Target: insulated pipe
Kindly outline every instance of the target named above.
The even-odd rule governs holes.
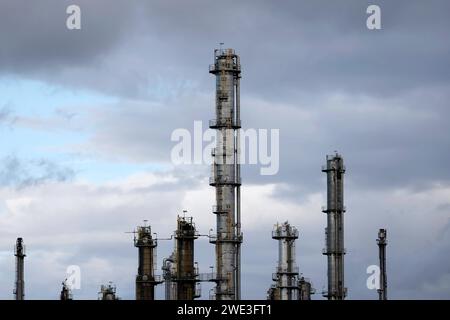
[[[235,245],[237,246],[236,251],[236,300],[241,300],[241,268],[240,270],[241,262],[241,243],[239,242]],[[237,226],[236,232],[238,237],[240,237],[241,231],[241,200],[240,185],[238,185],[236,191],[236,228]],[[236,78],[236,93],[235,97],[236,109],[236,124],[240,124],[240,74],[238,74]],[[240,131],[238,128],[236,135],[236,160],[237,166],[236,171],[237,181],[240,181]],[[240,67],[240,59],[238,55],[236,58],[236,64]]]

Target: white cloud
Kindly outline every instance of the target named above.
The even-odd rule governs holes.
[[[215,217],[210,210],[214,200],[214,189],[208,185],[205,178],[199,185],[183,189],[183,180],[169,172],[165,174],[138,173],[123,179],[99,185],[76,181],[69,183],[48,183],[18,190],[4,187],[0,191],[0,197],[4,205],[1,213],[0,238],[1,247],[0,266],[6,271],[0,279],[0,297],[9,298],[13,279],[13,248],[15,237],[22,236],[28,249],[26,261],[27,295],[28,299],[45,298],[55,298],[67,266],[73,264],[80,265],[83,275],[83,289],[74,293],[78,299],[95,298],[100,284],[112,280],[117,284],[119,295],[129,299],[133,299],[134,277],[136,270],[136,254],[131,235],[124,233],[131,230],[144,219],[148,219],[154,231],[161,237],[168,237],[175,228],[176,215],[186,208],[202,234],[215,227]],[[352,190],[347,192],[346,235],[348,284],[351,296],[370,297],[374,294],[364,289],[366,265],[376,263],[376,249],[375,240],[378,227],[387,227],[389,231],[388,259],[390,286],[394,297],[397,284],[403,290],[396,278],[402,271],[404,258],[414,262],[418,253],[426,258],[428,246],[440,243],[438,237],[449,217],[449,213],[437,210],[450,199],[450,189],[439,185],[431,189],[413,194],[408,190],[400,190],[390,193]],[[306,194],[299,203],[274,197],[275,191],[286,189],[287,185],[275,184],[261,185],[244,185],[242,192],[244,244],[246,254],[243,269],[248,280],[244,279],[247,297],[264,298],[266,288],[270,283],[270,275],[275,265],[277,255],[275,242],[271,238],[271,231],[274,223],[288,220],[300,229],[300,237],[298,241],[298,262],[304,274],[312,279],[319,290],[325,282],[325,259],[321,254],[326,216],[319,211],[325,200],[325,192]],[[205,272],[214,260],[213,246],[198,241],[197,260],[201,261],[201,268]],[[173,242],[159,242],[158,261],[170,254]],[[429,286],[435,286],[425,284],[422,292],[425,296],[433,293]],[[173,188],[157,188],[162,183],[170,183]],[[446,295],[446,286],[435,289]],[[261,244],[267,244],[260,256]],[[409,233],[413,233],[415,237],[404,237]]]

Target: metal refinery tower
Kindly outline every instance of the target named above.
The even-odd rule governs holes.
[[[199,297],[200,292],[197,287],[198,279],[198,268],[194,260],[194,242],[199,236],[191,217],[177,217],[177,229],[175,232],[175,250],[169,258],[164,259],[162,270],[164,271],[164,277],[166,284],[166,291],[165,289],[166,300],[192,300]]]
[[[24,257],[26,256],[25,252],[25,248],[23,244],[23,239],[21,238],[17,238],[15,249],[16,265],[16,277],[14,295],[15,293],[15,300],[24,300]]]
[[[302,276],[299,278],[299,269],[296,263],[295,242],[299,235],[298,230],[286,221],[282,224],[276,224],[272,233],[272,238],[278,241],[278,265],[276,269],[276,273],[272,274],[272,280],[276,282],[268,289],[268,300],[310,300],[315,291],[310,281]]]
[[[216,119],[210,121],[210,128],[215,129],[217,134],[216,145],[212,153],[213,158],[212,173],[210,180],[210,185],[216,187],[216,203],[213,207],[213,212],[216,216],[217,225],[216,230],[216,235],[210,237],[210,242],[215,244],[216,254],[216,273],[217,273],[215,294],[216,300],[240,300],[240,246],[242,241],[241,226],[240,189],[241,181],[240,174],[239,153],[240,143],[239,130],[241,126],[240,119],[240,78],[241,70],[239,57],[233,49],[215,49],[214,54],[214,64],[210,65],[209,72],[216,76],[216,103],[215,107]]]
[[[299,269],[296,264],[295,245],[295,241],[299,236],[298,230],[287,222],[282,223],[284,224],[276,224],[272,233],[272,238],[278,241],[279,245],[278,254],[278,265],[275,273],[272,278],[276,283],[269,291],[270,298],[274,300],[298,300],[298,281]]]
[[[110,282],[109,284],[105,285],[101,285],[100,292],[98,293],[99,295],[99,300],[117,300],[121,299],[117,296],[116,291],[116,286]]]
[[[67,278],[62,284],[62,289],[60,295],[60,300],[73,300],[72,293],[69,286],[67,284]]]
[[[192,217],[188,218],[184,217],[178,217],[177,222],[177,229],[175,233],[176,249],[177,273],[176,281],[177,283],[177,300],[194,300],[196,290],[196,277],[198,274],[198,270],[196,270],[194,260],[194,240],[198,238],[198,234],[192,221]]]
[[[343,214],[345,213],[344,198],[344,178],[345,168],[343,162],[343,158],[337,153],[334,155],[330,155],[326,157],[327,164],[321,170],[327,174],[327,207],[322,210],[327,216],[327,228],[325,229],[326,237],[326,247],[322,253],[327,256],[328,264],[328,291],[322,294],[330,300],[343,300],[346,296],[347,290],[344,286],[344,256],[345,252],[344,245],[344,227]]]
[[[157,240],[152,238],[151,227],[149,226],[139,226],[135,233],[134,244],[138,249],[138,274],[136,277],[136,300],[154,300],[154,292],[155,286],[162,282],[156,280],[154,272],[156,263],[156,254]]]
[[[299,300],[311,300],[311,294],[313,294],[315,293],[315,289],[313,288],[311,282],[303,277],[301,277],[298,282],[299,294],[298,292],[299,298],[298,296]]]
[[[386,229],[379,229],[377,242],[379,249],[379,253],[380,275],[380,288],[378,289],[379,299],[380,300],[387,300],[387,286],[386,265],[386,261],[387,231]]]

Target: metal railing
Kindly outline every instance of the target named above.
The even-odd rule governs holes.
[[[327,290],[322,290],[322,295],[325,297],[333,296],[337,296],[338,294],[338,290],[329,291]],[[343,289],[343,293],[344,297],[347,296],[348,289],[345,286]],[[315,288],[314,291],[315,292],[316,292]]]
[[[321,206],[321,208],[322,212],[326,213],[329,212],[333,212],[337,211],[346,212],[346,206],[342,206],[342,209],[328,209],[327,206]]]
[[[209,183],[210,185],[223,184],[230,184],[237,185],[241,184],[241,178],[231,177],[227,175],[217,175],[209,178]]]
[[[223,56],[228,55],[235,55],[235,50],[230,48],[226,49],[221,48],[219,49],[215,49],[214,52],[215,57]]]
[[[233,62],[234,63],[221,63],[220,65],[212,64],[209,65],[209,71],[210,73],[214,73],[220,70],[221,71],[236,71],[240,72],[241,70],[241,66]]]
[[[225,127],[228,128],[241,128],[241,120],[237,120],[229,118],[224,118],[226,119],[213,119],[209,120],[209,127],[214,129],[215,128]]]
[[[222,234],[216,235],[218,234],[212,234],[210,233],[208,237],[210,243],[216,243],[217,241],[226,242],[242,242],[243,238],[243,234],[241,231],[240,235],[236,235],[236,236],[232,234],[225,234],[225,236],[222,236]]]
[[[327,165],[322,165],[321,168],[322,172],[333,171],[338,169],[334,167],[333,166],[329,168],[328,167]],[[341,173],[344,173],[346,170],[346,168],[344,164],[340,169]]]
[[[346,254],[347,252],[346,248],[345,248],[341,250],[328,250],[327,248],[323,248],[322,250],[322,254],[324,255],[331,254]]]
[[[299,237],[299,233],[297,229],[295,228],[290,229],[292,230],[283,230],[277,229],[272,231],[272,238],[276,239],[283,238],[293,238],[295,239]]]
[[[276,273],[279,274],[291,274],[296,275],[294,274],[299,274],[299,267],[297,266],[291,267],[293,268],[282,267],[278,266],[277,268],[276,266]]]
[[[217,274],[213,272],[209,273],[202,273],[198,274],[198,280],[201,281],[205,282],[208,281],[212,281],[217,280]]]
[[[149,277],[148,276],[149,275],[137,275],[136,277],[136,281],[139,282],[159,282],[157,283],[163,282],[163,278],[162,275],[154,275],[153,278]],[[148,278],[147,279],[143,278],[147,276]]]
[[[228,204],[224,205],[213,205],[212,208],[212,212],[215,213],[223,213],[228,212],[231,208],[232,207]]]

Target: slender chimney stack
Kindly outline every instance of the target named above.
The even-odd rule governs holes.
[[[387,300],[387,287],[386,264],[386,257],[387,235],[387,230],[385,229],[379,229],[377,242],[379,249],[379,253],[380,275],[380,288],[378,289],[379,299],[380,300]]]
[[[24,300],[25,293],[24,292],[24,257],[26,256],[25,251],[25,247],[23,243],[23,239],[19,237],[16,242],[15,250],[16,264],[16,275],[15,288],[14,292],[16,301],[17,300]]]

